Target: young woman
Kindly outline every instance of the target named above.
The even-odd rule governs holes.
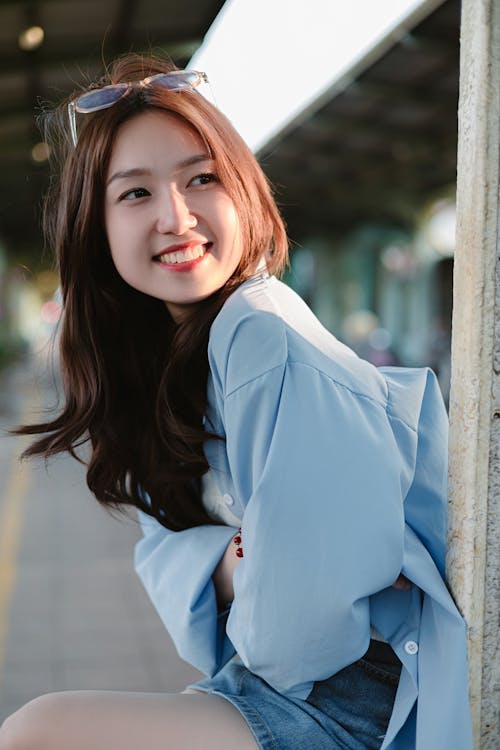
[[[361,360],[324,329],[303,302],[275,277],[286,262],[287,244],[283,225],[260,167],[225,117],[196,91],[203,74],[177,70],[164,61],[129,57],[119,60],[96,86],[73,97],[62,115],[58,132],[60,177],[47,201],[48,236],[57,253],[64,304],[61,351],[66,403],[61,415],[42,425],[23,427],[21,432],[40,435],[27,454],[74,453],[81,442],[89,439],[88,486],[102,504],[137,507],[145,533],[136,550],[137,571],[182,656],[208,676],[181,695],[71,692],[40,697],[9,718],[0,731],[0,749],[47,750],[171,749],[358,750],[470,750],[471,746],[467,701],[465,631],[444,581],[447,421],[434,376],[427,370],[377,369]]]

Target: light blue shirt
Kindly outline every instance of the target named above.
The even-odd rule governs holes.
[[[468,705],[465,626],[444,584],[447,454],[447,418],[435,377],[428,369],[374,368],[335,339],[294,292],[273,277],[263,275],[242,285],[227,301],[212,325],[210,338],[207,429],[225,437],[225,441],[207,441],[206,455],[221,494],[241,523],[245,555],[234,573],[234,600],[228,612],[219,614],[211,576],[234,532],[234,526],[204,526],[173,533],[141,513],[144,537],[136,546],[136,568],[181,656],[209,676],[215,674],[235,653],[254,672],[283,694],[304,699],[315,681],[325,679],[361,657],[368,648],[371,625],[390,643],[404,666],[383,750],[470,750],[472,746]],[[397,590],[391,586],[402,572],[414,584],[410,590]]]

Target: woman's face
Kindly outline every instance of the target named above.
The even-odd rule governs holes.
[[[222,287],[238,266],[242,253],[239,220],[233,202],[218,180],[215,161],[210,158],[202,141],[190,128],[168,113],[156,110],[139,114],[120,126],[113,147],[105,187],[105,227],[113,261],[120,276],[133,288],[164,301],[175,320],[179,322],[192,307]]]

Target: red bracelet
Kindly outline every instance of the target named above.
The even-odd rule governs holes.
[[[235,553],[238,558],[243,558],[242,538],[241,535],[241,527],[236,534],[233,539],[233,543],[237,546],[236,547]]]

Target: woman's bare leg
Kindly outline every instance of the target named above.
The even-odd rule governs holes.
[[[257,750],[258,746],[245,721],[236,708],[219,696],[194,692],[175,694],[137,693],[123,693],[107,691],[72,691],[42,696],[29,703],[9,718],[0,729],[0,750],[109,750],[114,747],[123,750],[216,750]]]

